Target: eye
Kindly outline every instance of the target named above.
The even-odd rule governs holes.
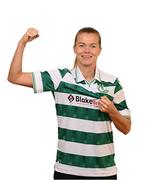
[[[94,45],[91,45],[92,48],[96,48],[98,46]]]
[[[79,47],[84,47],[84,44],[79,44]]]

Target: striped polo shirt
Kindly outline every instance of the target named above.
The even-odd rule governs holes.
[[[94,79],[90,82],[86,81],[83,75],[78,67],[70,70],[65,68],[66,69],[60,69],[41,72],[32,72],[34,93],[39,93],[47,91],[51,91],[54,97],[55,101],[58,124],[58,141],[57,154],[55,166],[55,170],[59,172],[73,175],[98,177],[99,176],[111,176],[116,174],[117,170],[114,159],[115,154],[114,149],[113,134],[111,124],[111,120],[108,114],[100,111],[97,105],[99,99],[103,96],[107,96],[114,104],[120,113],[124,116],[130,117],[130,112],[127,106],[125,98],[122,87],[119,82],[117,78],[102,71],[97,68]]]

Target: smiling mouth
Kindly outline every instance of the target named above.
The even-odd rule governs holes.
[[[88,55],[90,56],[86,55],[82,55],[81,57],[85,59],[92,58],[92,56]]]

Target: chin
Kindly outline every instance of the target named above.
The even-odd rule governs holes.
[[[94,61],[90,60],[82,60],[80,61],[79,59],[78,64],[80,64],[82,66],[89,67],[87,66],[92,66],[96,63]]]
[[[84,61],[80,63],[85,66],[89,66],[93,64],[92,62],[88,61]]]
[[[88,67],[88,66],[92,66],[92,63],[84,63],[81,65]]]

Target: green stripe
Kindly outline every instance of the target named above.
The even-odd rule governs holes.
[[[110,118],[107,113],[104,113],[99,110],[86,108],[83,107],[71,106],[59,104],[56,104],[56,111],[58,116],[61,116],[74,118],[87,120],[98,121],[110,121]]]
[[[58,128],[58,138],[62,140],[73,142],[81,143],[86,144],[101,145],[106,144],[113,143],[113,133],[111,132],[103,133],[99,133],[83,132],[74,130],[70,130],[61,128]]]
[[[100,81],[96,80],[97,84],[99,85],[103,85],[104,87],[108,87],[115,86],[114,83],[110,82]]]
[[[58,69],[62,77],[62,78],[68,73],[72,74],[71,73],[67,68],[64,69]]]
[[[114,93],[116,93],[123,88],[122,87],[120,84],[118,79],[116,79],[114,83],[115,87],[115,89]]]
[[[90,91],[89,91],[86,89],[78,85],[72,84],[65,82],[61,82],[58,87],[56,91],[59,92],[71,94],[76,94],[88,96],[98,99],[99,99],[103,96],[107,96],[110,100],[113,100],[113,97],[104,93],[97,93]]]
[[[122,101],[121,103],[117,104],[116,103],[114,104],[118,111],[125,110],[123,109],[128,109],[128,107],[126,101],[126,100]]]
[[[44,93],[46,91],[54,91],[55,87],[54,89],[54,85],[50,75],[46,70],[45,72],[41,72],[42,79],[43,85],[43,89]]]
[[[114,158],[114,154],[102,157],[97,157],[93,156],[95,157],[77,155],[66,153],[64,153],[58,150],[57,153],[57,161],[60,163],[72,166],[74,166],[86,168],[104,168],[111,167],[115,165]]]

